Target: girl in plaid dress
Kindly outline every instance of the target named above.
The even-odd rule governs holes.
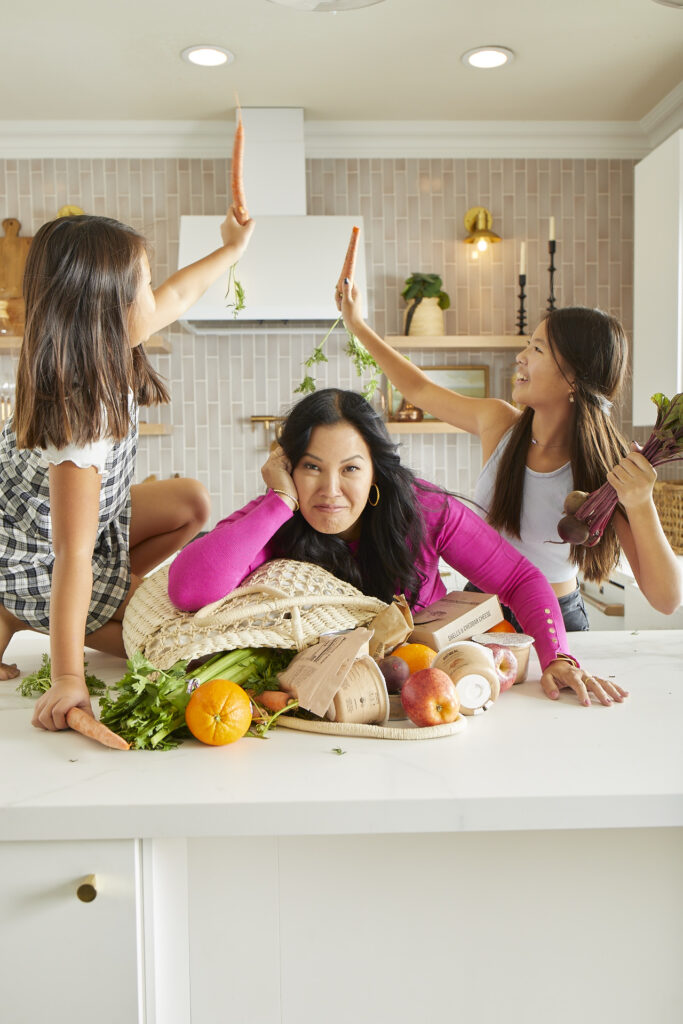
[[[29,629],[50,634],[52,686],[36,703],[33,725],[50,730],[65,728],[67,710],[75,706],[91,711],[83,670],[83,645],[124,657],[121,622],[128,599],[141,578],[194,537],[209,516],[208,494],[195,480],[175,479],[133,485],[139,406],[169,401],[167,391],[148,361],[140,343],[173,322],[242,256],[254,226],[252,221],[241,227],[231,209],[221,227],[223,246],[175,274],[153,291],[144,240],[136,231],[108,218],[89,216],[63,217],[43,225],[32,242],[25,269],[26,328],[18,366],[15,411],[0,435],[0,680],[18,676],[18,667],[1,661],[14,631]]]

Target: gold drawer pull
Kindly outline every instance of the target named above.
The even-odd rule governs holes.
[[[95,874],[89,874],[83,879],[77,888],[76,893],[79,900],[88,903],[93,901],[97,897],[96,878]]]

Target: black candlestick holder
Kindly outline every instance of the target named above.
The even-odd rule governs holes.
[[[519,308],[517,322],[519,328],[518,335],[524,335],[526,332],[526,313],[524,308],[525,298],[525,294],[526,274],[520,274],[518,278],[520,290],[519,295]]]
[[[556,309],[556,304],[554,290],[554,277],[556,270],[554,262],[554,255],[556,251],[556,242],[554,239],[548,241],[548,249],[550,256],[550,264],[548,269],[549,273],[549,294],[548,298],[547,311],[552,311]]]

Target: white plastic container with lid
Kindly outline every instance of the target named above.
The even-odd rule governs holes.
[[[432,663],[432,668],[438,668],[447,673],[454,682],[460,702],[460,712],[465,715],[474,715],[486,710],[498,698],[500,691],[499,677],[496,670],[492,653],[485,646],[467,640],[456,642],[442,649]]]
[[[478,634],[471,637],[472,641],[484,646],[495,645],[509,648],[514,654],[517,660],[517,675],[514,683],[522,683],[527,679],[530,650],[534,642],[534,638],[529,635],[520,633],[492,632],[493,633]]]

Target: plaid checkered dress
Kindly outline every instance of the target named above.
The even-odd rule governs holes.
[[[55,555],[52,546],[49,495],[48,463],[39,449],[17,449],[11,416],[0,434],[0,603],[19,619],[40,632],[49,633],[51,578]],[[130,487],[134,473],[138,431],[136,408],[133,427],[122,441],[114,443],[106,459],[102,474],[98,531],[92,558],[93,587],[86,627],[87,634],[109,621],[126,596],[130,585],[129,530],[131,511]]]

